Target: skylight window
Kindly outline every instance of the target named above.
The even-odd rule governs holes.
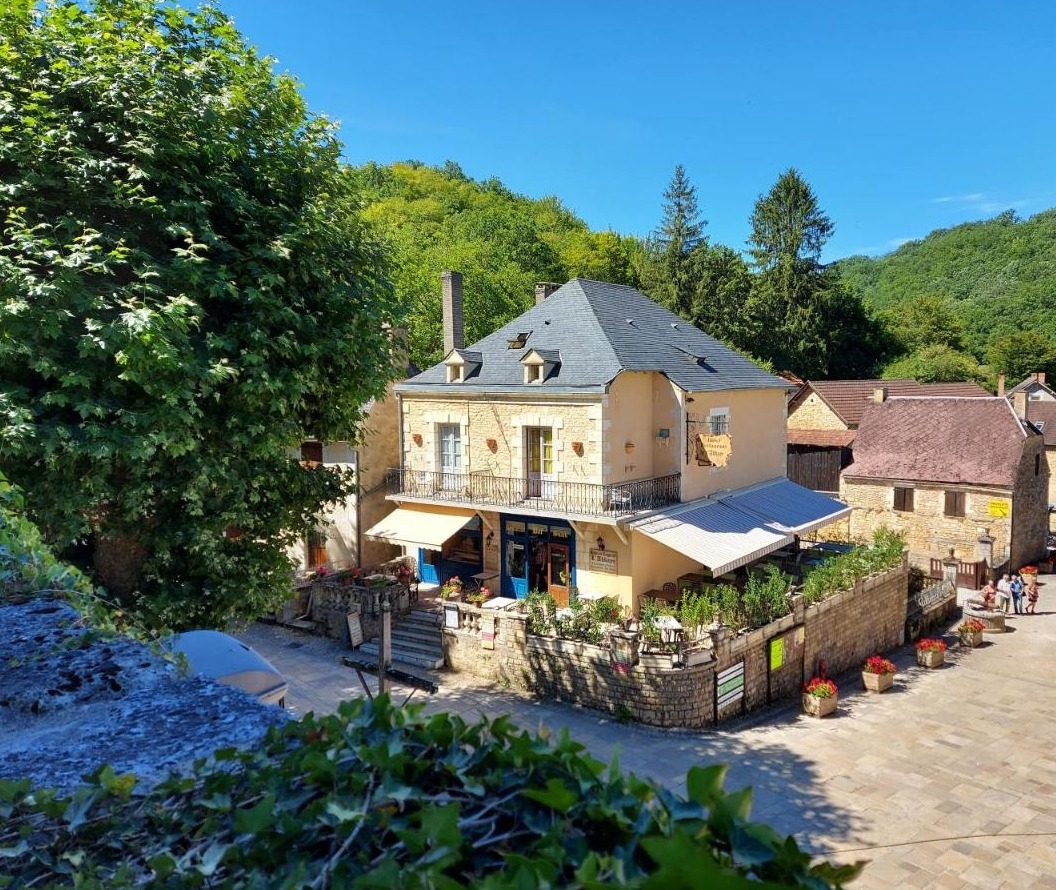
[[[515,349],[520,349],[524,347],[531,332],[520,332],[515,335],[516,336],[508,341],[508,349],[514,350]]]

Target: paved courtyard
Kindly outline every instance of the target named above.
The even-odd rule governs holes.
[[[509,714],[526,729],[567,730],[600,760],[618,756],[622,767],[682,792],[688,768],[721,761],[730,765],[727,789],[754,788],[753,817],[794,836],[808,849],[838,861],[871,860],[856,888],[1056,888],[1056,576],[1043,592],[1039,615],[1011,617],[1009,633],[991,636],[975,651],[951,645],[945,668],[932,671],[917,667],[911,647],[893,654],[900,669],[894,689],[878,697],[864,694],[857,676],[842,677],[838,715],[820,721],[802,716],[794,706],[770,710],[718,731],[676,731],[621,724],[596,712],[558,703],[536,701],[479,685],[453,674],[435,673],[441,691],[433,697],[417,692],[413,700],[428,699],[428,708],[456,712],[468,719]],[[340,701],[364,694],[354,671],[339,664],[345,646],[272,626],[251,625],[238,634],[285,674],[291,686],[287,704],[294,714],[331,712]],[[399,702],[409,690],[395,690]]]

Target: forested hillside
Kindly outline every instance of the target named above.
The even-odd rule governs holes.
[[[1056,342],[1056,215],[1056,210],[1049,210],[1021,221],[1011,210],[990,220],[935,231],[922,240],[908,243],[892,254],[880,258],[852,257],[838,263],[845,284],[860,295],[870,309],[891,318],[903,315],[907,306],[929,304],[934,308],[947,308],[961,325],[961,348],[978,360],[990,362],[994,373],[1004,372],[1017,377],[1027,365],[1052,363],[1052,344]],[[1025,365],[1007,362],[1025,354]],[[1045,369],[1027,366],[1027,371]]]

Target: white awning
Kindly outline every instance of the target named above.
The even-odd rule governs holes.
[[[462,528],[474,517],[476,513],[434,513],[418,510],[398,508],[364,533],[367,537],[377,538],[413,549],[419,547],[431,550],[440,550],[445,542]]]
[[[731,493],[720,498],[721,502],[742,511],[748,512],[759,519],[793,535],[802,535],[850,515],[851,507],[839,501],[790,481],[786,478],[780,478],[763,484]]]
[[[754,561],[794,541],[794,536],[760,521],[752,515],[715,500],[706,500],[698,505],[652,516],[631,527],[664,545],[701,563],[718,576]]]

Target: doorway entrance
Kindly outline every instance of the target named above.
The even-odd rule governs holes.
[[[568,605],[571,588],[574,582],[574,545],[571,527],[564,521],[508,517],[503,523],[504,574],[502,583],[504,594],[523,598],[531,591],[548,592],[559,606]]]

